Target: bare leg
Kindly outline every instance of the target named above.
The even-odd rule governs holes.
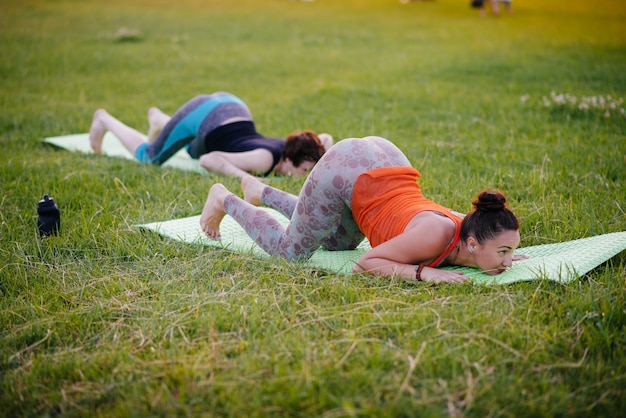
[[[200,218],[200,225],[203,231],[211,238],[215,240],[220,238],[219,226],[225,214],[224,207],[224,201],[226,197],[232,194],[226,187],[219,183],[212,185]]]
[[[500,13],[499,4],[497,0],[489,0],[489,1],[491,8],[492,14],[495,16],[499,16]]]
[[[171,118],[170,116],[164,113],[156,107],[151,107],[148,111],[147,115],[149,124],[148,138],[148,142],[152,143],[156,138],[163,128]]]
[[[97,153],[102,153],[102,143],[104,135],[107,131],[111,131],[133,155],[138,147],[146,142],[144,136],[138,131],[129,127],[111,115],[105,109],[97,109],[94,114],[91,127],[89,133],[89,138],[92,149]]]

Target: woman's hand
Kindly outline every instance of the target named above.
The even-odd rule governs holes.
[[[422,281],[426,282],[435,283],[460,283],[471,282],[471,279],[465,276],[461,271],[453,270],[443,270],[435,268],[429,267],[424,267],[420,274]]]
[[[330,134],[326,133],[320,133],[318,136],[326,152],[333,144],[334,143],[333,138]]]

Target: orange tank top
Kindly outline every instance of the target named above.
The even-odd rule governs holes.
[[[355,183],[351,203],[351,207],[355,221],[361,230],[369,240],[372,247],[379,245],[402,233],[411,219],[416,215],[424,211],[432,211],[440,213],[453,221],[456,227],[454,238],[442,254],[428,265],[432,268],[440,264],[459,241],[460,227],[462,218],[452,213],[450,209],[436,203],[424,197],[416,180],[422,175],[415,168],[404,166],[393,166],[374,169],[359,175]]]

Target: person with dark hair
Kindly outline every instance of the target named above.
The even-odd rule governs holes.
[[[513,260],[526,257],[512,255],[520,243],[519,223],[515,215],[507,208],[505,195],[496,191],[482,191],[474,202],[474,209],[466,216],[427,199],[416,182],[421,175],[395,145],[380,136],[340,140],[320,159],[307,178],[298,197],[268,186],[252,176],[242,178],[243,200],[219,184],[212,185],[200,218],[200,226],[209,237],[218,240],[220,222],[226,213],[236,220],[253,240],[269,254],[291,260],[308,259],[320,246],[330,250],[353,250],[366,236],[372,247],[354,265],[353,271],[431,282],[465,282],[471,280],[459,271],[436,268],[453,265],[479,268],[489,275],[498,274],[511,267]],[[275,209],[291,220],[285,228],[267,212],[256,207],[261,204]]]
[[[317,135],[314,131],[308,130],[292,133],[285,140],[266,137],[258,133],[249,110],[242,100],[230,93],[219,92],[209,95],[198,96],[185,103],[171,118],[154,106],[148,110],[149,129],[147,139],[138,131],[129,127],[100,108],[94,114],[89,134],[92,149],[98,153],[102,153],[102,141],[106,132],[110,131],[118,137],[122,143],[140,162],[161,165],[184,147],[192,158],[199,159],[200,165],[208,171],[241,178],[252,173],[268,176],[272,171],[279,175],[306,175],[333,142],[332,137],[327,134]]]

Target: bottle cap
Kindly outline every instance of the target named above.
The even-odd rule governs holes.
[[[39,206],[44,207],[50,206],[54,206],[55,204],[54,199],[48,196],[48,194],[45,194],[42,200],[39,201]]]

